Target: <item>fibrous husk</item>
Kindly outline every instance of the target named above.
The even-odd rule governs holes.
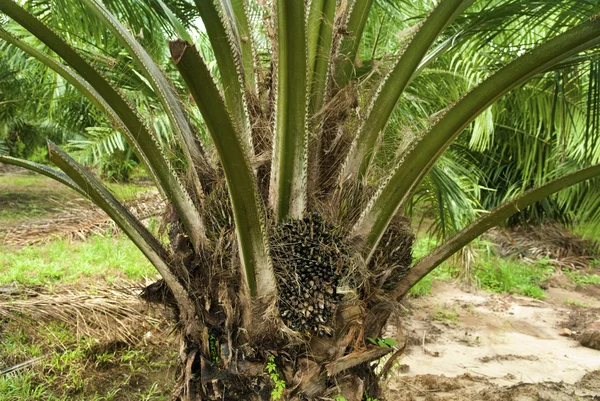
[[[378,245],[372,257],[369,265],[370,269],[378,278],[378,286],[384,289],[389,289],[394,288],[399,281],[408,273],[412,264],[412,248],[415,237],[410,227],[410,222],[408,218],[396,216],[389,225]]]

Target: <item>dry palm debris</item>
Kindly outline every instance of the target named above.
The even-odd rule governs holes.
[[[509,256],[518,257],[527,262],[534,262],[544,259],[551,265],[560,268],[574,269],[587,268],[592,261],[597,258],[600,253],[600,244],[593,241],[584,239],[574,234],[561,225],[554,223],[549,223],[539,226],[516,227],[510,228],[493,228],[486,236],[498,247],[500,256]]]
[[[45,219],[36,219],[5,230],[3,241],[6,245],[15,246],[24,246],[47,242],[59,238],[71,240],[84,240],[91,235],[104,233],[111,230],[118,230],[113,221],[101,210],[92,205],[69,207],[60,215]],[[142,194],[135,199],[125,204],[136,217],[142,220],[161,214],[164,209],[164,202],[156,190]]]
[[[51,321],[63,323],[73,328],[79,337],[92,337],[99,340],[120,341],[130,344],[135,344],[151,329],[161,323],[161,319],[153,316],[149,313],[151,306],[141,302],[139,297],[140,287],[132,283],[127,283],[117,287],[103,288],[96,287],[79,289],[69,288],[61,288],[58,292],[46,291],[40,292],[29,290],[18,296],[0,295],[0,321],[17,321],[20,327],[43,324]]]

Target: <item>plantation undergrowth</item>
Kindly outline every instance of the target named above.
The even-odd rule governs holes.
[[[588,284],[600,285],[600,259],[594,259],[587,269],[579,270],[573,270],[555,267],[548,258],[536,260],[522,260],[510,257],[501,257],[494,248],[494,244],[484,240],[478,239],[472,243],[466,252],[471,253],[471,260],[467,269],[465,269],[462,260],[457,258],[446,262],[427,276],[409,291],[412,296],[421,296],[430,294],[432,290],[432,285],[434,281],[458,280],[472,284],[479,288],[495,293],[502,293],[517,294],[537,299],[545,299],[546,280],[556,275],[565,275],[575,285],[584,286]],[[415,241],[414,256],[417,260],[435,246],[437,241],[433,238],[425,236]]]
[[[31,364],[16,372],[0,375],[0,401],[40,400],[64,401],[71,400],[101,401],[108,400],[167,400],[171,390],[175,349],[165,332],[165,338],[154,338],[153,342],[145,341],[132,345],[117,341],[103,341],[90,337],[76,337],[73,333],[73,327],[62,324],[46,324],[35,330],[30,325],[25,328],[10,323],[4,325],[0,345],[0,371],[20,363]]]
[[[46,286],[58,284],[72,283],[84,279],[95,280],[100,279],[108,283],[125,278],[133,280],[140,280],[146,277],[156,277],[156,271],[139,250],[123,235],[117,235],[93,236],[84,242],[77,242],[60,239],[43,245],[32,245],[20,248],[0,245],[0,285],[9,285],[14,283],[22,285],[35,285]]]

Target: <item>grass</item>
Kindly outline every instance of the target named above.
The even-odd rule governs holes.
[[[25,324],[16,320],[2,322],[0,333],[0,370],[35,357],[44,357],[38,363],[21,371],[0,377],[0,401],[39,400],[65,401],[70,400],[102,401],[109,400],[168,400],[174,380],[168,372],[176,360],[172,346],[168,344],[154,345],[141,343],[131,347],[119,342],[112,343],[90,337],[76,338],[75,328],[58,322],[29,322]],[[9,250],[0,248],[0,284],[17,282],[21,284],[52,286],[59,283],[102,278],[108,281],[125,276],[132,279],[155,275],[155,271],[142,255],[125,236],[96,236],[85,242],[54,241],[48,244]]]
[[[478,262],[474,271],[474,275],[478,283],[484,288],[492,292],[518,294],[538,299],[542,299],[546,298],[545,291],[539,286],[554,273],[554,268],[548,265],[546,261],[542,260],[534,264],[521,262],[517,260],[504,259],[493,256],[484,258]]]
[[[147,192],[153,188],[146,185],[140,185],[129,183],[126,184],[122,183],[105,183],[111,192],[119,199],[123,201],[128,201],[136,198],[141,193]]]
[[[453,325],[457,324],[458,320],[458,314],[455,309],[450,310],[450,309],[437,305],[435,310],[432,316],[434,319],[446,324]]]
[[[0,321],[0,371],[36,357],[43,357],[40,361],[18,372],[0,376],[0,401],[41,400],[61,401],[72,400],[100,401],[111,400],[168,400],[174,380],[169,372],[176,359],[171,345],[160,339],[160,346],[142,343],[132,346],[88,337],[78,338],[74,327],[56,322],[35,322],[26,320]],[[13,284],[52,287],[68,283],[111,282],[124,278],[135,280],[156,276],[156,271],[129,239],[121,234],[88,237],[85,242],[58,239],[48,243],[18,248],[0,244],[0,286]],[[42,176],[19,174],[0,175],[0,226],[17,224],[24,220],[52,217],[61,211],[68,202],[84,203],[80,195]],[[108,187],[120,198],[128,200],[149,189],[146,185],[112,184]]]
[[[585,274],[580,271],[574,271],[564,270],[563,272],[573,283],[577,285],[584,286],[588,284],[600,285],[600,276],[597,274]]]
[[[448,280],[458,274],[456,266],[453,265],[451,261],[446,261],[416,284],[414,287],[409,290],[409,296],[418,297],[431,294],[433,283],[435,280],[441,281]],[[413,259],[417,260],[426,255],[437,246],[437,240],[433,237],[427,235],[423,235],[416,239],[413,246]]]
[[[109,236],[91,236],[86,242],[73,242],[65,240],[58,240],[42,245],[29,246],[18,249],[0,245],[0,284],[18,283],[24,285],[47,285],[74,282],[83,278],[102,278],[109,282],[119,278],[137,279],[156,276],[156,271],[143,255],[125,235]]]
[[[30,367],[12,374],[0,376],[0,401],[41,400],[63,401],[70,400],[88,400],[92,401],[117,400],[169,400],[173,379],[167,373],[176,359],[170,346],[154,347],[141,344],[134,349],[124,344],[116,343],[103,344],[92,338],[76,338],[71,327],[60,324],[49,323],[34,330],[29,325],[26,329],[11,324],[0,336],[0,370],[36,356],[44,355],[43,359]]]
[[[574,233],[582,237],[582,238],[598,242],[600,243],[600,228],[596,225],[584,224],[580,224],[573,227],[572,230]]]
[[[517,260],[502,258],[495,254],[490,244],[486,241],[480,239],[473,241],[472,246],[478,256],[472,265],[469,278],[474,280],[480,287],[490,292],[518,294],[542,300],[546,297],[545,291],[541,288],[541,284],[554,273],[554,268],[548,264],[546,260],[541,260],[534,264],[524,262]],[[435,281],[442,281],[457,278],[462,274],[459,263],[448,260],[428,275],[409,291],[410,295],[417,297],[430,294]],[[436,240],[428,236],[423,236],[415,242],[413,253],[416,260],[424,256],[436,246]],[[600,278],[596,275],[585,275],[574,272],[572,280],[576,283],[595,283],[600,282]]]
[[[0,222],[7,223],[14,223],[22,220],[36,218],[42,218],[56,212],[60,209],[61,205],[70,202],[81,200],[81,196],[66,187],[58,185],[48,178],[34,175],[0,175]]]
[[[566,299],[564,301],[565,305],[570,306],[572,306],[582,308],[587,308],[591,306],[589,305],[584,302],[576,300]]]

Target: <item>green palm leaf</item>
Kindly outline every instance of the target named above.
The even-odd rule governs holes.
[[[172,173],[169,163],[162,153],[155,135],[140,119],[140,117],[114,87],[85,60],[55,33],[18,5],[10,0],[1,0],[0,9],[39,38],[75,69],[85,81],[96,90],[117,114],[130,131],[155,171],[161,186],[174,204],[189,233],[195,248],[199,250],[204,242],[204,228],[198,212],[189,195],[177,178]]]
[[[600,43],[600,22],[590,21],[556,37],[510,63],[471,91],[444,114],[423,137],[408,150],[403,160],[380,188],[354,229],[355,234],[365,238],[365,255],[371,254],[393,216],[406,199],[412,189],[431,167],[454,138],[475,118],[495,101],[511,89],[552,65],[577,53]]]
[[[395,299],[400,298],[407,294],[409,289],[444,261],[471,241],[508,218],[534,203],[548,196],[565,188],[596,177],[600,174],[600,165],[595,165],[561,177],[504,203],[456,234],[442,245],[438,247],[412,267],[410,271],[399,286],[395,289],[393,295]]]

